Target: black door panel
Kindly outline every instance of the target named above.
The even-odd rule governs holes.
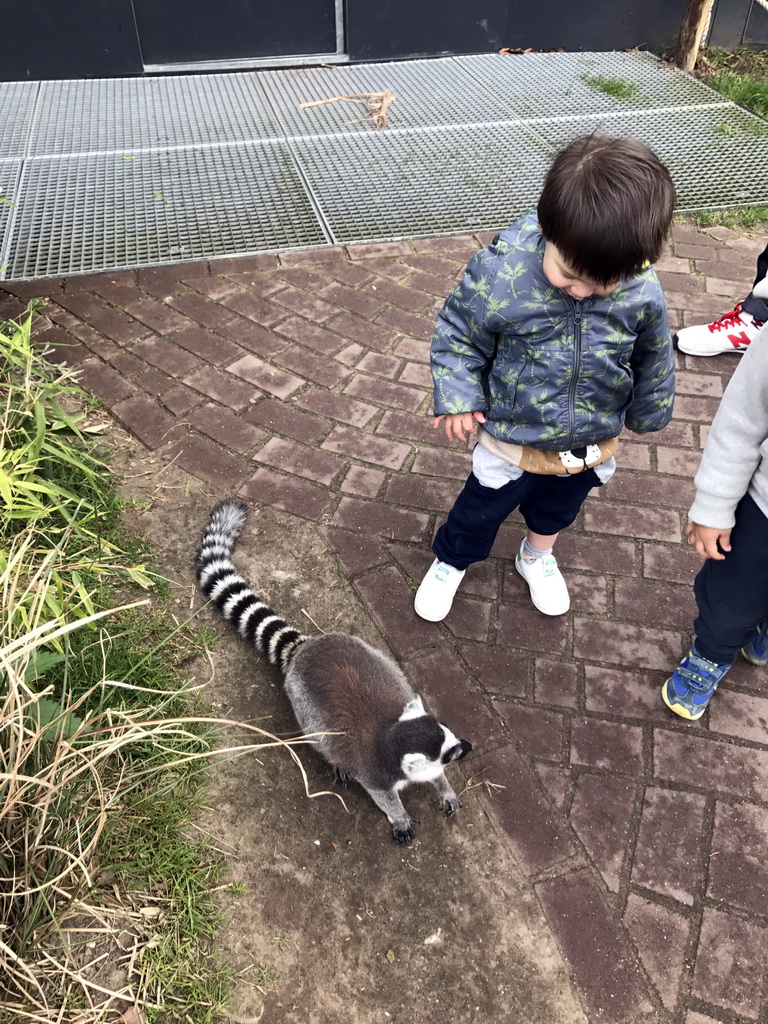
[[[336,21],[334,0],[282,0],[278,4],[260,0],[217,0],[213,3],[191,3],[187,0],[133,0],[144,63],[149,65],[218,60],[232,60],[263,57],[331,53],[336,52]]]

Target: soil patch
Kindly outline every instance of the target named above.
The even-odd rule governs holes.
[[[403,802],[421,821],[416,842],[405,850],[392,843],[388,822],[363,791],[354,786],[342,793],[349,812],[332,795],[307,799],[299,771],[283,749],[231,759],[216,766],[209,806],[198,824],[213,834],[231,866],[231,881],[245,883],[245,896],[231,900],[216,949],[242,977],[233,1006],[233,1020],[261,1019],[278,1024],[370,1024],[387,1021],[420,1024],[467,1021],[584,1024],[585,1020],[534,894],[488,814],[480,786],[465,788],[461,813],[450,821],[440,814],[432,787],[407,790]],[[332,629],[353,632],[387,651],[385,643],[345,578],[319,527],[270,508],[254,508],[235,555],[240,570],[277,610],[308,632]],[[194,549],[211,507],[225,497],[127,440],[122,454],[123,492],[150,502],[148,508],[131,512],[128,519],[148,536],[163,573],[169,578],[179,619],[201,605],[193,577]],[[222,636],[220,648],[191,668],[223,715],[256,724],[281,735],[295,735],[296,727],[277,672],[244,645],[218,615],[206,609],[200,617]],[[300,748],[312,791],[332,789],[331,771],[309,748]],[[450,775],[458,792],[466,785],[458,765]]]

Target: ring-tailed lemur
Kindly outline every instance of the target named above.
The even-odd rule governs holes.
[[[197,572],[200,588],[244,638],[284,672],[284,686],[300,726],[304,734],[333,733],[312,741],[343,781],[354,779],[360,783],[392,824],[393,839],[404,846],[414,838],[413,824],[419,823],[406,812],[398,792],[411,782],[430,782],[436,787],[441,809],[450,817],[462,806],[444,773],[444,766],[465,756],[472,748],[469,742],[457,738],[443,723],[425,711],[420,697],[415,695],[397,664],[359,638],[342,632],[306,637],[270,609],[237,572],[232,561],[233,546],[247,517],[247,505],[230,499],[213,509],[197,555]]]

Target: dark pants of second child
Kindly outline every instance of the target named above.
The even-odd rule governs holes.
[[[764,323],[768,322],[768,301],[757,297],[750,293],[744,301],[742,306],[743,310],[761,322]],[[757,276],[754,284],[756,284],[768,276],[768,245],[758,258],[757,265]]]
[[[555,534],[573,522],[590,490],[601,483],[594,470],[589,468],[581,473],[565,477],[527,473],[497,489],[482,485],[473,474],[469,476],[446,521],[437,532],[432,549],[438,559],[461,571],[473,563],[487,559],[499,528],[518,505],[529,529],[543,535]]]
[[[698,652],[711,661],[726,664],[732,663],[741,648],[749,643],[756,627],[768,614],[768,518],[748,494],[740,501],[735,514],[735,524],[730,537],[732,549],[723,560],[707,559],[695,579],[694,590],[699,612],[694,624],[696,635],[695,645]]]

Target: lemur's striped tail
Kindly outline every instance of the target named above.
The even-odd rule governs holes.
[[[242,638],[251,643],[273,664],[285,671],[297,646],[308,638],[271,610],[254,592],[236,570],[232,560],[234,544],[247,518],[248,510],[244,503],[234,500],[227,500],[218,505],[212,512],[197,555],[197,574],[200,589],[218,607],[225,619],[235,627]]]

